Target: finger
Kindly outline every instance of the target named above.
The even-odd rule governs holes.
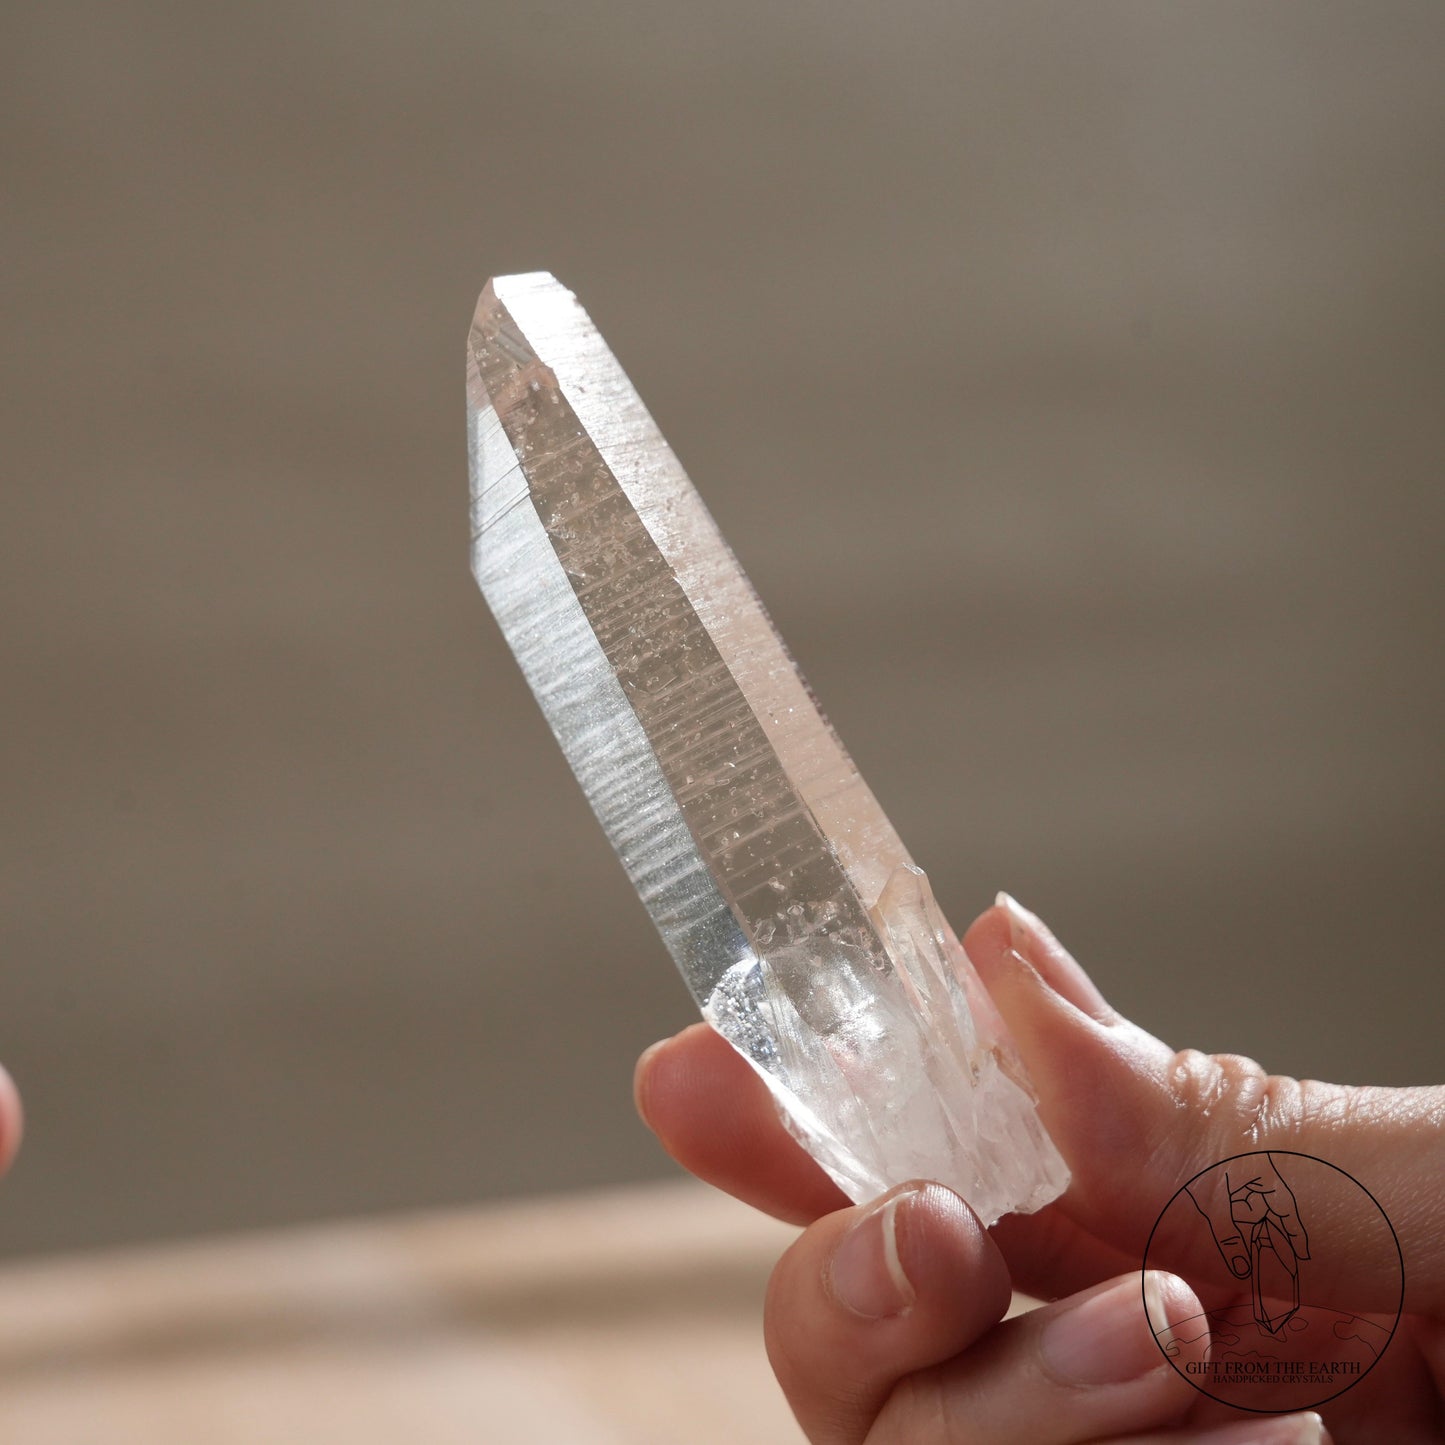
[[[670,1154],[692,1173],[757,1208],[792,1223],[807,1223],[849,1202],[784,1128],[763,1082],[741,1056],[706,1024],[696,1024],[647,1050],[639,1061],[634,1082],[639,1112]],[[1040,1299],[1053,1299],[1125,1272],[1138,1261],[1088,1235],[1076,1222],[1051,1206],[1031,1216],[1008,1215],[990,1230],[1013,1276],[1017,1288]]]
[[[790,1223],[808,1223],[849,1203],[844,1194],[787,1132],[760,1077],[741,1055],[709,1026],[700,1022],[653,1046],[639,1059],[633,1083],[638,1112],[676,1161],[698,1177],[749,1204]]]
[[[1031,1215],[1006,1215],[989,1230],[1005,1259],[1016,1289],[1045,1302],[1075,1293],[1140,1266],[1140,1255],[1131,1255],[1094,1237],[1054,1204]]]
[[[1425,1320],[1411,1321],[1413,1335],[1423,1363],[1430,1375],[1438,1397],[1445,1402],[1445,1321]]]
[[[1106,1021],[1117,1016],[1094,983],[1038,916],[1004,891],[997,894],[996,909],[984,914],[969,932],[979,941],[992,932],[995,944],[1002,943],[999,914],[1003,916],[1009,947],[1030,960],[1054,990],[1089,1016]]]
[[[1032,961],[1045,952],[1035,947],[1027,958],[1003,943],[1009,925],[1002,909],[992,910],[969,930],[964,945],[1004,1017],[1037,1090],[1040,1114],[1075,1174],[1062,1208],[1089,1232],[1126,1251],[1141,1251],[1162,1207],[1180,1186],[1204,1168],[1234,1155],[1272,1149],[1313,1155],[1366,1183],[1393,1224],[1409,1266],[1406,1307],[1423,1312],[1445,1305],[1445,1198],[1437,1184],[1445,1172],[1445,1089],[1351,1088],[1269,1076],[1249,1059],[1174,1051],[1115,1013],[1101,1018],[1082,1009],[1049,982],[1057,973],[1058,958],[1047,957],[1048,975]],[[1360,1264],[1362,1287],[1388,1284],[1370,1273]],[[1310,1200],[1311,1229],[1320,1227],[1321,1205]],[[1204,1268],[1203,1261],[1190,1255],[1172,1266]]]
[[[11,1077],[4,1068],[0,1066],[0,1175],[7,1170],[18,1151],[23,1133],[23,1109],[18,1091]]]
[[[673,1158],[697,1176],[749,1204],[790,1223],[806,1223],[845,1206],[849,1201],[785,1129],[761,1080],[741,1056],[706,1024],[696,1024],[647,1050],[638,1063],[634,1084],[639,1112]],[[1138,1266],[1138,1260],[1090,1236],[1068,1216],[1049,1206],[1034,1216],[1007,1215],[990,1230],[1019,1290],[1043,1300],[1069,1294]]]
[[[1392,1445],[1425,1445],[1425,1441],[1437,1445],[1445,1436],[1442,1426],[1442,1382],[1432,1378],[1429,1363],[1422,1351],[1421,1320],[1408,1316],[1402,1317],[1397,1335],[1362,1379],[1325,1404],[1324,1412],[1331,1432],[1339,1441],[1360,1442],[1388,1441]]]
[[[891,1396],[868,1442],[872,1445],[1074,1445],[1177,1423],[1199,1397],[1163,1357],[1146,1317],[1139,1273],[1135,1272],[999,1325],[975,1346],[943,1365],[908,1377]],[[1151,1316],[1168,1329],[1200,1316],[1203,1308],[1188,1286],[1174,1276],[1151,1271],[1144,1276]]]
[[[1331,1437],[1318,1414],[1308,1413],[1269,1419],[1240,1421],[1212,1427],[1131,1434],[1125,1439],[1116,1437],[1115,1441],[1100,1441],[1097,1445],[1330,1445]]]
[[[1010,1300],[1009,1276],[1002,1260],[974,1213],[954,1194],[936,1184],[903,1185],[875,1202],[832,1213],[811,1226],[781,1258],[770,1283],[765,1314],[765,1339],[775,1374],[812,1445],[850,1445],[863,1440],[897,1383],[915,1371],[938,1364],[970,1346],[1004,1315]]]

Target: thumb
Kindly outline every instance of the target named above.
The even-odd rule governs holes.
[[[1311,1156],[1347,1173],[1371,1192],[1393,1227],[1405,1263],[1406,1309],[1438,1314],[1445,1301],[1445,1088],[1350,1087],[1273,1076],[1245,1057],[1173,1050],[1112,1010],[1076,962],[1035,916],[1008,900],[981,916],[963,942],[1007,1024],[1037,1090],[1040,1115],[1072,1168],[1074,1180],[1059,1207],[1091,1233],[1140,1258],[1163,1209],[1179,1189],[1214,1164],[1244,1154],[1270,1150]],[[1396,1300],[1366,1300],[1399,1270],[1392,1239],[1388,1262],[1359,1248],[1342,1265],[1357,1308],[1393,1308]],[[1358,1210],[1359,1195],[1347,1199],[1300,1197],[1313,1241],[1349,1235],[1348,1209]],[[1202,1270],[1215,1254],[1214,1240],[1197,1230],[1187,1239],[1165,1240],[1164,1267]],[[1213,1222],[1228,1214],[1212,1208],[1203,1211]]]
[[[1208,1171],[1191,1181],[1186,1187],[1194,1206],[1208,1223],[1217,1248],[1231,1274],[1240,1279],[1249,1277],[1250,1267],[1247,1247],[1232,1214],[1228,1175],[1224,1168],[1220,1167]]]

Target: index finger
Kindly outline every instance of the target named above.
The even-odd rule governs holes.
[[[788,1223],[807,1224],[851,1202],[788,1133],[763,1081],[743,1058],[706,1024],[698,1023],[645,1051],[634,1075],[638,1111],[672,1157],[694,1175],[758,1209]],[[1103,1244],[1076,1225],[1056,1203],[1031,1216],[1007,1216],[990,1231],[1008,1263],[1016,1288],[1042,1299],[1077,1291],[1138,1266],[1138,1258]]]
[[[785,1129],[762,1079],[732,1047],[706,1023],[697,1023],[646,1051],[638,1061],[633,1084],[638,1112],[673,1158],[691,1173],[759,1209],[789,1223],[806,1224],[851,1202]]]

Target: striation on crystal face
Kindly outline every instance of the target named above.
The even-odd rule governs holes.
[[[574,297],[548,273],[494,278],[481,295],[467,345],[473,571],[563,750],[705,1017],[764,1077],[794,1135],[855,1201],[913,1177],[934,1178],[959,1191],[985,1221],[1040,1207],[1064,1190],[1068,1172],[1038,1119],[1025,1077],[995,1011],[916,867],[820,711],[740,567],[623,371]]]

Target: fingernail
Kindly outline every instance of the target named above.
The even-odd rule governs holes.
[[[995,904],[1003,909],[1008,919],[1012,951],[1025,960],[1054,991],[1079,1008],[1097,1018],[1106,1018],[1112,1011],[1100,991],[1080,965],[1060,946],[1040,919],[1006,892],[1000,891],[996,896]]]
[[[868,1319],[885,1319],[905,1311],[917,1297],[900,1261],[897,1240],[897,1220],[899,1211],[918,1191],[905,1189],[879,1202],[850,1228],[835,1248],[827,1269],[827,1286],[836,1300],[853,1313]]]
[[[1317,1412],[1279,1417],[1269,1420],[1231,1422],[1188,1437],[1196,1445],[1332,1445],[1332,1437]]]
[[[1152,1334],[1150,1320],[1156,1322],[1156,1328],[1167,1328],[1203,1311],[1186,1283],[1174,1276],[1153,1270],[1145,1272],[1144,1289],[1149,1301],[1147,1317],[1137,1277],[1124,1279],[1056,1316],[1047,1323],[1040,1339],[1040,1351],[1047,1370],[1064,1383],[1092,1386],[1130,1381],[1165,1363]]]
[[[1011,944],[1014,950],[1029,958],[1030,944],[1035,935],[1033,924],[1033,916],[1015,899],[1005,891],[999,891],[996,896],[996,905],[1003,908],[1008,918]]]

